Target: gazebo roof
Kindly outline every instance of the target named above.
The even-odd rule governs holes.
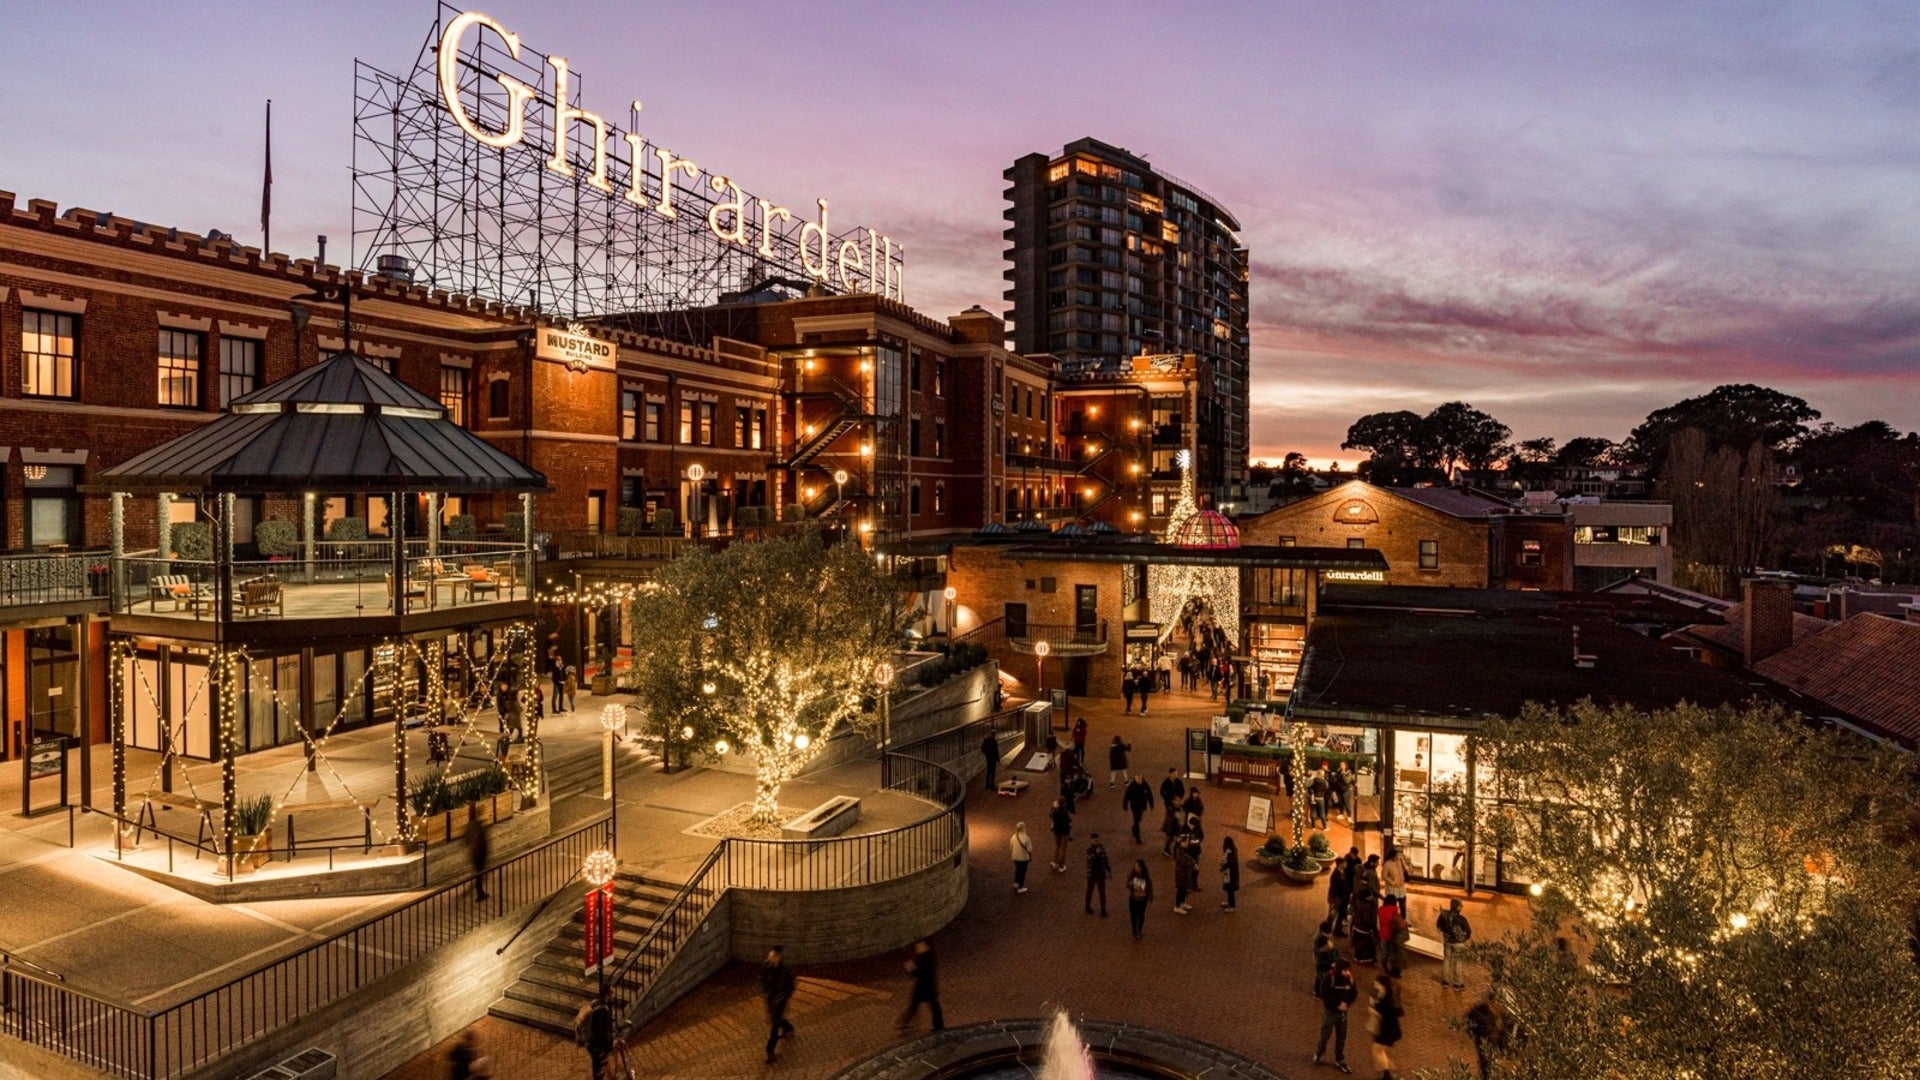
[[[1172,545],[1189,548],[1216,549],[1233,549],[1241,546],[1239,531],[1227,517],[1213,510],[1201,510],[1180,524],[1168,541]]]
[[[95,475],[88,490],[265,493],[306,491],[479,493],[545,491],[547,479],[446,418],[442,406],[362,358],[344,352],[327,361],[233,400],[223,416]]]

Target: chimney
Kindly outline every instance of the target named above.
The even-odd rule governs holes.
[[[1793,642],[1793,595],[1791,582],[1750,578],[1743,581],[1743,606],[1741,632],[1744,665],[1749,667],[1789,647]]]

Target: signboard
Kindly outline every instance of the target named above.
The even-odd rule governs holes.
[[[584,371],[590,368],[612,369],[616,366],[617,348],[615,344],[592,336],[576,325],[562,327],[541,326],[538,330],[536,340],[536,356],[541,359],[560,361],[574,371]]]
[[[1263,796],[1251,796],[1249,804],[1245,828],[1249,831],[1264,836],[1270,831],[1272,816],[1272,804],[1270,798]]]
[[[1186,728],[1187,748],[1188,753],[1206,753],[1208,749],[1209,731],[1203,728]]]
[[[1153,622],[1137,622],[1128,624],[1125,628],[1124,633],[1126,641],[1158,641],[1161,633],[1161,625]]]
[[[1063,727],[1067,721],[1068,695],[1066,690],[1062,688],[1049,690],[1051,703],[1054,710],[1060,717]]]
[[[56,776],[63,772],[66,758],[64,737],[55,737],[35,740],[31,743],[27,769],[27,779],[33,780]]]
[[[1370,584],[1385,584],[1385,571],[1378,569],[1328,569],[1323,572],[1323,579],[1329,583]]]
[[[605,885],[589,891],[585,898],[584,929],[583,941],[585,973],[592,974],[612,956],[614,932],[614,883],[610,880]]]

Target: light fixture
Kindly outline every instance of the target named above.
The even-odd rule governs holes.
[[[864,534],[871,533],[873,529],[873,523],[869,520],[862,520],[859,524],[859,531]]]
[[[951,602],[957,599],[957,588],[953,586],[949,586],[944,589],[943,594],[946,601]]]
[[[1744,912],[1735,912],[1730,916],[1729,923],[1734,930],[1744,930],[1749,924],[1749,918]]]
[[[613,732],[618,730],[626,724],[625,707],[616,703],[607,705],[601,710],[600,722],[604,730],[608,732]]]
[[[599,888],[613,880],[617,869],[617,859],[611,851],[604,849],[598,849],[586,855],[582,868],[582,878],[590,887]]]
[[[687,475],[690,481],[697,483],[704,479],[706,472],[703,466],[696,463],[687,467]]]
[[[48,473],[47,465],[39,464],[28,464],[23,467],[23,473],[26,479],[36,481],[45,479]]]
[[[866,359],[862,359],[859,364],[859,370],[864,373],[872,371],[872,362]]]
[[[797,750],[803,751],[807,749],[811,741],[809,736],[805,733],[801,733],[794,738],[793,744]]]
[[[859,450],[860,454],[864,457],[873,455],[873,445],[869,442],[861,442]]]
[[[810,501],[815,497],[816,491],[813,487],[809,486],[803,489],[804,497]]]
[[[724,738],[716,741],[714,748],[716,753],[723,756],[729,752],[729,743]]]
[[[694,736],[695,732],[692,726],[688,725],[681,728],[681,735],[684,740],[691,740]]]
[[[1529,885],[1528,890],[1530,895],[1537,898],[1543,895],[1544,891],[1543,884],[1536,882]]]
[[[889,685],[894,681],[895,671],[891,664],[883,662],[876,669],[875,673],[876,681],[883,686]]]
[[[832,477],[836,485],[843,485],[849,480],[849,475],[845,469],[835,470]]]
[[[711,695],[715,693],[717,688],[715,683],[706,680],[701,687],[702,693],[706,695]]]
[[[1043,659],[1051,653],[1050,642],[1043,640],[1035,643],[1034,648],[1034,654]]]

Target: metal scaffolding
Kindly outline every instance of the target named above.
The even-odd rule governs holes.
[[[415,282],[435,289],[534,308],[561,319],[584,319],[621,313],[682,311],[773,288],[849,291],[843,283],[809,270],[799,252],[804,228],[818,214],[811,202],[795,206],[790,218],[762,222],[764,202],[733,188],[748,213],[737,218],[709,173],[659,170],[651,142],[638,155],[610,116],[606,144],[609,192],[590,185],[595,155],[594,129],[583,121],[568,124],[565,151],[573,176],[552,171],[556,74],[545,55],[524,46],[516,59],[495,33],[463,34],[456,68],[460,102],[473,123],[493,133],[509,128],[511,98],[501,79],[516,80],[535,91],[524,104],[524,136],[510,146],[489,147],[462,130],[441,94],[437,55],[443,31],[460,11],[442,2],[431,33],[406,75],[393,75],[364,62],[355,61],[352,260],[362,271],[373,271],[382,255],[407,259]],[[846,242],[870,253],[880,238],[866,229],[815,233],[815,249],[838,256]],[[899,248],[889,240],[883,254],[869,261],[865,283],[878,276],[882,291],[900,281]],[[750,226],[748,243],[723,239],[709,220],[716,207],[723,227]],[[569,72],[567,105],[586,110],[581,73]],[[676,215],[659,213],[664,171]],[[630,109],[624,131],[637,131],[638,111]]]

